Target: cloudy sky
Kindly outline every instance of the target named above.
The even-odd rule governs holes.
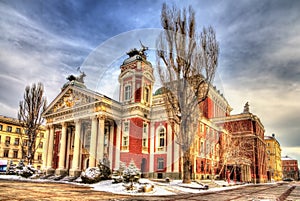
[[[160,12],[163,1],[148,0],[144,1],[127,1],[123,0],[115,1],[89,0],[80,1],[70,0],[54,0],[50,1],[36,0],[0,0],[0,81],[0,114],[12,117],[17,117],[18,102],[22,99],[25,86],[37,82],[43,82],[49,104],[60,91],[69,74],[79,74],[76,70],[78,66],[88,75],[85,79],[87,87],[115,98],[118,90],[118,84],[117,80],[120,62],[126,57],[126,52],[135,47],[139,48],[139,39],[149,48],[149,58],[155,67],[155,60],[153,55],[156,37],[160,30]],[[233,109],[232,114],[241,113],[244,105],[248,101],[250,105],[250,111],[260,118],[265,127],[266,135],[275,134],[282,147],[282,155],[287,155],[296,158],[300,161],[300,24],[300,1],[296,0],[279,1],[275,0],[265,0],[187,1],[183,3],[179,0],[174,3],[180,8],[190,4],[196,12],[197,27],[200,31],[203,26],[211,25],[215,28],[220,46],[220,54],[218,70],[215,83],[224,94]]]

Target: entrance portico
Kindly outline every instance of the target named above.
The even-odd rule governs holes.
[[[43,168],[47,174],[65,175],[74,176],[79,176],[81,171],[89,167],[96,167],[98,163],[104,159],[109,162],[110,169],[113,167],[113,154],[115,142],[114,141],[117,130],[115,120],[118,118],[119,108],[118,104],[110,99],[87,89],[77,81],[73,79],[69,84],[64,86],[61,93],[57,97],[48,107],[44,114],[47,121],[46,134],[46,140],[44,148],[44,155]],[[112,112],[114,115],[112,118]]]

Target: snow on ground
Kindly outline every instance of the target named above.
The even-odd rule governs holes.
[[[123,183],[118,183],[114,184],[112,180],[106,180],[93,184],[85,184],[73,182],[68,182],[56,181],[44,179],[29,179],[14,175],[0,175],[0,179],[11,180],[29,181],[34,182],[50,182],[67,183],[86,186],[92,188],[97,191],[104,191],[113,193],[117,194],[138,195],[170,195],[186,193],[194,193],[213,192],[220,191],[225,189],[229,189],[238,188],[243,185],[230,186],[214,188],[211,188],[207,190],[202,189],[204,186],[198,183],[194,182],[190,184],[183,184],[181,180],[172,180],[168,183],[153,181],[146,179],[140,179],[140,183],[148,183],[154,185],[154,189],[152,192],[144,193],[136,192],[140,185],[135,184],[137,190],[130,191],[126,191]]]

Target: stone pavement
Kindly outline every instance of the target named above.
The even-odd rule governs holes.
[[[68,201],[70,200],[75,201],[98,200],[118,200],[127,198],[130,196],[122,195],[118,195],[110,193],[104,192],[95,191],[88,187],[84,186],[77,185],[71,184],[53,183],[35,182],[15,181],[9,180],[0,180],[0,200],[18,201],[22,200],[23,201],[31,201],[35,200],[44,201]]]
[[[300,201],[300,181],[296,182],[294,182],[290,184],[294,186],[295,186],[295,187],[286,199],[288,201]]]

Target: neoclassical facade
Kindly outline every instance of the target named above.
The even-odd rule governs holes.
[[[114,100],[100,93],[88,89],[84,84],[83,80],[84,74],[79,77],[71,76],[58,95],[50,104],[43,115],[47,122],[46,137],[43,165],[45,171],[49,174],[77,176],[88,167],[95,167],[99,161],[107,160],[111,169],[118,169],[122,161],[128,165],[132,160],[138,168],[140,168],[144,177],[159,178],[171,177],[178,180],[182,175],[182,163],[180,146],[176,143],[176,136],[169,125],[167,115],[165,111],[163,94],[161,89],[154,91],[154,84],[155,80],[152,66],[144,53],[145,49],[140,50],[134,49],[127,53],[128,57],[120,67],[119,83],[120,85],[119,100]],[[201,105],[202,115],[192,148],[192,157],[191,176],[195,179],[209,179],[226,171],[222,163],[225,149],[220,142],[228,140],[231,133],[211,119],[218,118],[223,120],[230,115],[231,108],[226,100],[216,87],[211,86],[208,97]],[[250,165],[248,163],[247,176],[251,175]]]

